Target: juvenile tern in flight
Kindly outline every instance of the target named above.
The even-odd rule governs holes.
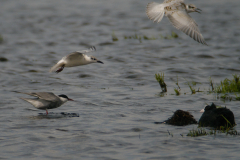
[[[46,114],[48,114],[48,109],[52,109],[60,107],[63,104],[68,101],[73,101],[73,100],[69,98],[65,95],[64,94],[58,95],[58,96],[50,92],[32,92],[28,93],[22,92],[18,92],[16,93],[21,93],[36,97],[38,97],[34,99],[26,98],[20,98],[30,103],[35,107],[38,109],[45,110],[46,110]]]
[[[201,9],[197,8],[195,5],[191,4],[186,4],[185,5],[184,0],[165,0],[162,4],[154,2],[150,2],[147,6],[146,13],[149,19],[153,20],[155,22],[159,23],[162,19],[164,15],[169,19],[173,26],[179,30],[180,30],[192,38],[196,41],[203,44],[207,45],[199,29],[197,24],[194,20],[188,13],[195,12],[196,12],[200,13]]]
[[[64,68],[65,67],[73,67],[82,65],[86,65],[92,63],[102,63],[103,65],[103,62],[92,56],[85,55],[85,53],[91,52],[96,50],[96,49],[93,45],[92,47],[86,50],[78,51],[76,51],[64,57],[48,71],[51,72],[55,71],[57,73],[61,72]]]

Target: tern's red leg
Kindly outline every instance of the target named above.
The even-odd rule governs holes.
[[[64,68],[64,65],[55,72],[57,73],[61,72]]]
[[[46,115],[48,115],[48,112],[46,108]]]

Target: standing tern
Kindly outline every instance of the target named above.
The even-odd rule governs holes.
[[[102,63],[103,65],[103,62],[98,60],[98,59],[92,56],[85,55],[84,53],[93,52],[91,51],[96,51],[96,48],[93,46],[89,48],[90,49],[80,51],[76,51],[64,57],[48,71],[51,72],[55,71],[57,73],[61,72],[64,68],[65,67],[73,67],[82,65],[86,65],[92,63]]]
[[[168,18],[174,27],[183,32],[187,35],[194,39],[196,41],[203,44],[207,45],[199,29],[197,24],[194,20],[188,13],[195,12],[196,12],[200,13],[201,9],[197,8],[195,5],[191,4],[186,4],[185,5],[184,0],[165,0],[162,4],[154,2],[150,2],[147,6],[146,13],[149,19],[153,20],[155,22],[159,23],[162,19],[164,15]]]
[[[50,92],[32,92],[28,93],[22,92],[18,92],[16,93],[21,93],[36,97],[38,97],[34,99],[26,98],[20,98],[30,103],[35,107],[38,109],[45,110],[46,110],[46,114],[48,114],[48,109],[52,109],[60,107],[63,104],[68,101],[73,101],[73,100],[69,98],[65,95],[64,94],[58,95],[58,96]]]

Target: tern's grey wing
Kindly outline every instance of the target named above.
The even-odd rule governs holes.
[[[28,92],[30,93],[24,92],[17,92],[20,93],[27,94],[28,95],[38,97],[39,99],[43,99],[47,101],[52,101],[50,102],[59,101],[60,100],[58,96],[57,96],[51,92]]]
[[[84,54],[79,52],[80,51],[75,51],[77,52],[74,52],[65,57],[64,57],[63,61],[65,62],[65,67],[72,67],[81,65],[81,62],[85,61]]]
[[[164,7],[166,7],[162,4],[157,3],[155,2],[151,2],[150,4],[149,2],[146,8],[146,13],[149,19],[153,20],[155,22],[159,23],[162,19],[164,15]]]
[[[78,51],[76,52],[82,53],[86,53],[94,51],[96,51],[96,48],[93,46],[90,47],[90,48],[86,50]]]
[[[74,60],[79,59],[77,60],[84,58],[84,54],[79,51],[76,51],[64,57],[63,60],[73,61]]]
[[[44,100],[53,102],[61,100],[60,99],[60,98],[51,92],[37,92],[33,93],[36,94],[40,99],[44,99]]]
[[[173,25],[175,27],[179,30],[183,31],[184,33],[188,35],[196,41],[203,44],[207,45],[207,44],[204,39],[198,28],[198,26],[196,22],[187,14],[186,10],[176,10],[172,12],[170,13],[172,14],[167,14],[167,16]]]
[[[168,3],[171,4],[178,3],[182,2],[183,4],[184,0],[164,0],[163,4],[164,3]]]

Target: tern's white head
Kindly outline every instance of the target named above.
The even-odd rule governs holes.
[[[58,96],[62,102],[63,103],[67,102],[68,101],[74,101],[66,96],[67,95],[61,94],[63,95],[58,95]]]
[[[186,7],[186,9],[188,13],[192,12],[196,12],[200,13],[201,10],[202,12],[202,10],[198,8],[194,5],[192,4],[187,4]]]
[[[90,63],[100,63],[104,64],[104,63],[96,58],[97,57],[92,56],[84,55],[86,60]]]

